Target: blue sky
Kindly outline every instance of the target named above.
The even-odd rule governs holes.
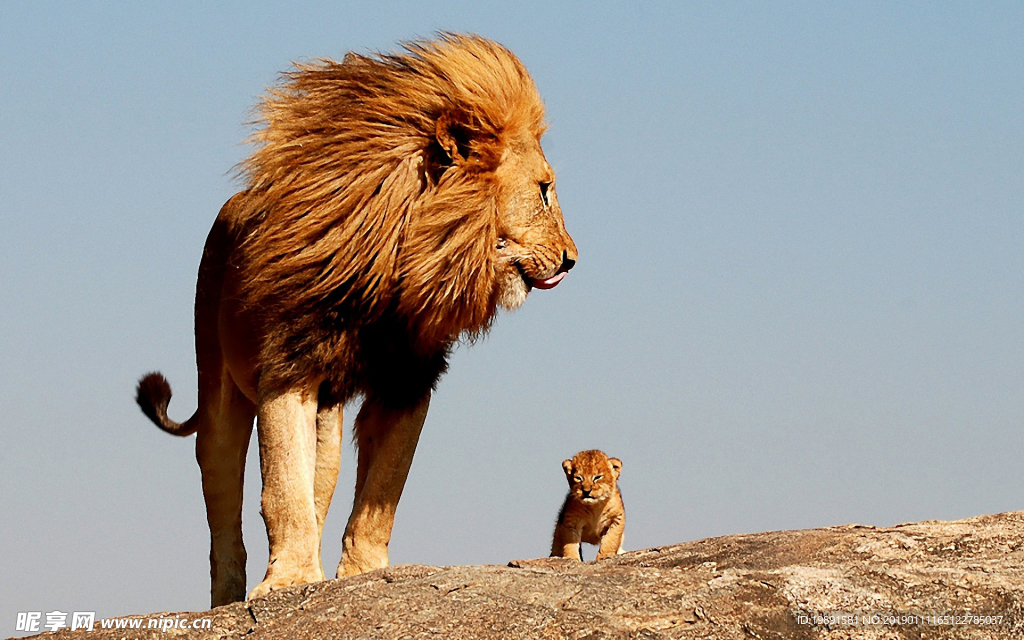
[[[601,448],[623,460],[627,550],[759,530],[952,518],[1024,508],[1024,127],[1024,8],[1018,3],[349,3],[6,3],[0,5],[0,524],[8,578],[0,586],[0,629],[12,634],[17,610],[95,610],[101,615],[205,608],[208,602],[208,537],[192,441],[173,439],[146,422],[131,400],[138,375],[160,368],[175,386],[171,415],[182,420],[195,409],[191,306],[202,243],[219,206],[237,189],[231,168],[243,158],[254,101],[293,60],[393,49],[398,41],[445,30],[476,32],[509,45],[531,69],[549,109],[545,149],[558,174],[559,199],[580,252],[579,266],[556,290],[534,293],[520,311],[501,317],[487,340],[458,350],[433,402],[390,544],[395,563],[469,564],[545,555],[565,484],[559,462],[582,448]],[[266,558],[256,458],[251,451],[244,517],[251,587],[261,578]],[[354,457],[348,445],[322,552],[329,573],[337,561],[354,480]]]

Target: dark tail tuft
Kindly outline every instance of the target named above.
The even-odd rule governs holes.
[[[167,408],[172,396],[172,392],[169,383],[163,375],[157,372],[147,373],[139,382],[136,391],[136,401],[143,413],[160,428],[166,432],[178,436],[189,436],[197,430],[193,420],[189,420],[184,423],[178,423],[170,419],[167,414]]]

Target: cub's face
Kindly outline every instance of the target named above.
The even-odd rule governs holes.
[[[587,504],[593,504],[605,501],[613,495],[622,464],[618,458],[610,458],[602,452],[597,450],[590,450],[578,453],[573,458],[562,463],[569,485],[571,495],[577,500]]]
[[[498,273],[500,292],[499,303],[506,308],[511,309],[519,306],[532,288],[547,289],[556,286],[577,261],[577,248],[565,228],[562,214],[555,192],[555,174],[545,158],[539,143],[536,139],[523,139],[510,144],[505,151],[495,174],[499,208]]]

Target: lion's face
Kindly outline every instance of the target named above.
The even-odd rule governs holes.
[[[614,494],[622,463],[616,458],[608,458],[603,452],[596,450],[591,450],[578,453],[573,458],[562,463],[569,485],[571,495],[577,500],[586,504],[593,504],[605,501]]]
[[[555,176],[537,140],[529,139],[511,144],[504,152],[495,173],[499,196],[498,242],[497,247],[499,271],[498,276],[500,290],[499,305],[512,310],[522,304],[531,288],[546,289],[554,287],[574,265],[577,259],[577,248],[566,230],[555,191]]]

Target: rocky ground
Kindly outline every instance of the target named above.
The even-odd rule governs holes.
[[[210,618],[209,630],[99,630],[84,635],[92,640],[135,638],[429,638],[561,639],[658,638],[852,638],[977,639],[1024,638],[1024,511],[951,522],[934,521],[880,528],[852,525],[811,530],[735,535],[633,552],[607,560],[582,564],[562,559],[518,560],[506,566],[397,566],[366,575],[278,591],[262,599],[201,612],[139,616],[146,625],[150,619]],[[44,637],[82,637],[82,632],[61,631]]]

